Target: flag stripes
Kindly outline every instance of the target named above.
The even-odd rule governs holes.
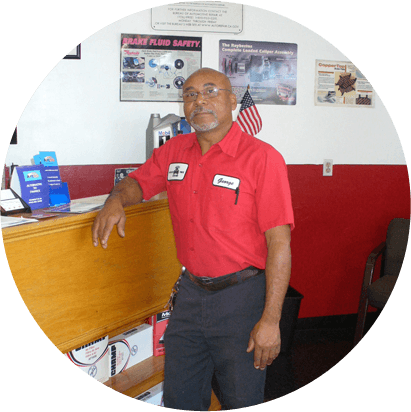
[[[239,115],[237,119],[238,122],[243,131],[253,136],[257,134],[261,130],[262,126],[262,121],[257,110],[255,106],[251,106],[248,110],[241,112],[241,116]]]
[[[242,130],[242,131],[254,136],[261,130],[262,126],[262,120],[254,103],[248,90],[247,90],[242,100],[240,110],[236,120]]]

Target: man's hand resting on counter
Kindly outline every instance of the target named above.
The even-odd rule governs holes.
[[[120,200],[114,197],[108,199],[103,209],[99,213],[94,221],[92,229],[92,238],[94,246],[98,246],[100,238],[100,243],[103,248],[106,249],[108,240],[114,226],[117,225],[117,231],[120,237],[125,237],[125,228],[126,216]]]
[[[117,231],[120,237],[125,237],[125,228],[126,216],[124,211],[124,207],[140,203],[143,199],[143,192],[138,182],[130,177],[125,177],[114,187],[103,208],[97,216],[93,224],[92,231],[92,238],[94,246],[97,247],[100,241],[101,246],[106,250],[108,239],[113,229],[114,225],[117,225]]]

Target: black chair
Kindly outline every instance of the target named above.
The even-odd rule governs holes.
[[[386,241],[382,243],[372,251],[367,260],[365,270],[359,305],[357,322],[354,339],[354,347],[362,339],[364,332],[364,328],[368,304],[382,311],[394,287],[400,272],[406,250],[410,225],[410,219],[405,219],[395,218],[390,223],[387,230]],[[376,261],[382,253],[381,271],[380,276],[376,281],[372,282]]]

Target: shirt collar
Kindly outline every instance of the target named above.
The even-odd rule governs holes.
[[[238,147],[242,133],[241,129],[237,122],[233,122],[231,127],[229,131],[226,135],[220,142],[216,144],[220,147],[223,152],[232,157],[235,157],[237,152]],[[182,148],[183,150],[187,148],[191,148],[195,144],[199,145],[195,132],[186,136],[187,138],[185,144]]]
[[[242,133],[241,129],[237,122],[232,122],[232,126],[227,134],[218,144],[223,152],[232,157],[235,157],[238,147]]]
[[[229,131],[223,139],[217,144],[223,152],[232,157],[236,155],[242,132],[237,122],[233,122],[232,126]],[[183,149],[192,147],[195,144],[199,145],[195,132],[190,134],[186,137],[191,136],[187,140],[185,145]]]

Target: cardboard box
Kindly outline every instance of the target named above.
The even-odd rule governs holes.
[[[147,403],[149,403],[158,406],[164,406],[163,397],[163,388],[164,382],[161,382],[143,393],[134,398],[136,399]]]
[[[109,379],[109,373],[108,336],[104,337],[65,354],[74,364],[90,376],[103,383]]]
[[[160,356],[165,354],[164,343],[164,335],[171,313],[170,311],[159,312],[157,315],[152,316],[148,319],[148,323],[153,326],[153,352],[154,356]]]
[[[109,376],[111,377],[152,356],[153,356],[153,348],[152,344],[153,334],[153,327],[148,324],[143,324],[135,328],[109,340]]]

